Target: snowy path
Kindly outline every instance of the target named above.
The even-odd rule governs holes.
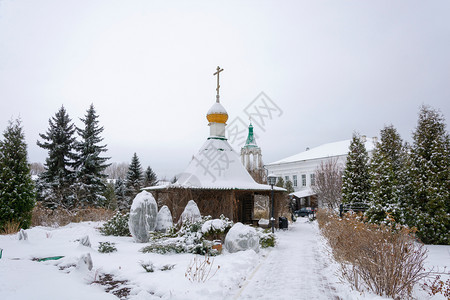
[[[306,223],[304,218],[300,218],[297,222],[290,226],[289,231],[279,231],[276,233],[278,238],[278,244],[277,248],[271,251],[267,256],[249,277],[235,297],[235,299],[274,299],[277,295],[285,299],[340,299],[336,292],[335,283],[337,280],[332,268],[329,267],[326,256],[323,252],[322,246],[316,224]]]

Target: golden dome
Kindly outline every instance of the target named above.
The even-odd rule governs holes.
[[[227,114],[223,114],[213,113],[215,114],[211,114],[207,115],[207,119],[209,122],[222,123],[226,123],[227,119],[228,121],[228,116]]]
[[[224,107],[218,102],[216,102],[210,109],[207,114],[207,120],[211,123],[223,123],[225,124],[228,119],[228,115]]]

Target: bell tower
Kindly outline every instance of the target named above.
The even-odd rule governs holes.
[[[263,167],[261,148],[257,145],[253,130],[253,126],[250,121],[248,136],[245,145],[241,149],[241,161],[247,170],[252,176],[256,182],[261,183],[265,183],[265,173]]]

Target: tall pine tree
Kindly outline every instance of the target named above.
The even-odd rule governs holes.
[[[75,157],[74,149],[75,139],[74,135],[75,131],[75,127],[65,110],[63,105],[58,112],[49,121],[49,128],[45,134],[39,134],[44,141],[42,142],[38,141],[37,145],[49,151],[45,163],[45,171],[40,174],[37,187],[38,191],[38,200],[43,201],[46,206],[53,208],[61,207],[70,208],[76,205],[72,187],[75,177],[73,161]]]
[[[82,140],[76,143],[75,148],[77,152],[74,165],[76,172],[76,183],[75,185],[78,204],[83,207],[88,206],[100,206],[104,204],[106,200],[103,194],[106,188],[105,180],[107,176],[103,171],[110,165],[105,163],[109,158],[100,156],[102,152],[107,152],[106,145],[99,145],[104,139],[100,136],[104,129],[98,125],[99,121],[93,104],[91,104],[84,119],[79,119],[84,123],[84,128],[75,128]]]
[[[29,166],[27,160],[27,147],[20,120],[16,119],[14,122],[10,122],[7,128],[4,132],[4,140],[0,142],[0,230],[6,222],[11,221],[19,222],[22,228],[28,228],[31,223],[31,214],[35,201],[35,196],[34,185],[31,178]]]
[[[369,222],[379,223],[385,221],[388,213],[397,223],[405,224],[406,220],[406,216],[409,212],[407,202],[410,195],[408,188],[407,163],[407,152],[400,136],[392,125],[383,127],[380,133],[381,137],[380,142],[375,145],[370,167],[370,184],[371,188],[370,195],[370,207],[366,212]]]
[[[411,149],[411,176],[413,181],[414,195],[412,202],[413,207],[416,214],[415,222],[410,225],[415,225],[418,230],[417,234],[424,243],[439,244],[450,244],[450,173],[449,169],[450,163],[450,138],[446,128],[445,118],[437,111],[427,106],[422,106],[419,115],[418,124],[413,135],[413,143]]]
[[[157,176],[150,166],[149,165],[144,174],[143,187],[155,186],[158,182]]]
[[[368,168],[369,166],[369,157],[364,145],[359,135],[355,133],[350,144],[349,151],[345,168],[343,175],[342,190],[342,199],[343,203],[364,203],[368,202],[370,189],[369,172]]]
[[[127,209],[129,209],[135,196],[141,191],[143,180],[143,175],[141,165],[138,157],[136,153],[134,153],[131,163],[128,170],[127,175],[125,182],[126,188],[126,198],[125,196],[126,201]]]

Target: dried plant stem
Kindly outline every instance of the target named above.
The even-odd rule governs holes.
[[[211,261],[209,256],[205,254],[204,260],[198,257],[194,258],[189,265],[186,271],[185,276],[189,281],[194,282],[205,282],[213,277],[221,267],[219,266],[213,270],[214,258]]]

